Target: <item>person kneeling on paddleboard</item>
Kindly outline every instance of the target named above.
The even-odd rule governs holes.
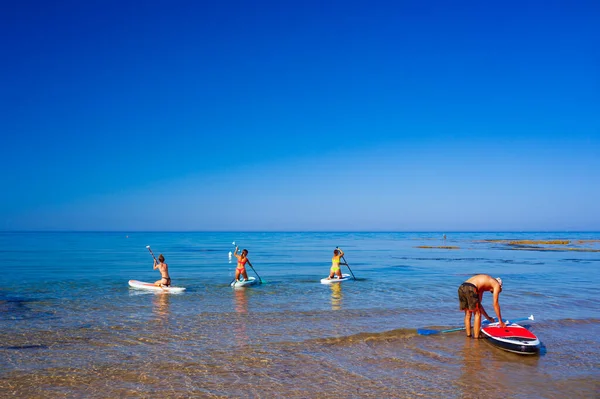
[[[333,251],[334,255],[332,258],[332,265],[330,269],[330,274],[328,278],[329,279],[333,279],[337,274],[337,278],[342,279],[342,275],[340,267],[340,260],[343,255],[344,257],[344,252],[339,248],[337,248]]]
[[[241,281],[239,280],[240,274],[247,282],[248,278],[248,277],[245,266],[247,262],[249,262],[248,258],[247,257],[248,252],[246,248],[242,250],[241,255],[237,253],[238,251],[238,246],[236,246],[235,250],[234,255],[237,259],[238,260],[235,275],[235,280],[237,281]]]
[[[162,278],[154,283],[154,285],[162,287],[167,287],[171,285],[171,279],[168,272],[168,264],[164,263],[165,257],[160,253],[158,260],[154,259],[154,264],[153,269],[159,269],[161,274]]]
[[[490,291],[493,296],[493,306],[499,322],[499,327],[505,327],[505,323],[502,320],[499,302],[498,301],[499,295],[502,290],[502,281],[500,277],[494,278],[485,274],[480,274],[472,277],[463,283],[458,289],[458,294],[460,309],[465,311],[464,323],[467,336],[471,337],[471,315],[474,314],[474,326],[473,330],[474,338],[479,338],[481,326],[481,313],[491,322],[496,321],[489,316],[482,305],[482,296],[485,291]]]

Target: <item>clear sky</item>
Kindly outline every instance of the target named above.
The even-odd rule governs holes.
[[[134,230],[455,231],[600,230],[600,1],[310,1],[92,1],[3,1],[0,10],[0,135],[1,161],[0,230]]]

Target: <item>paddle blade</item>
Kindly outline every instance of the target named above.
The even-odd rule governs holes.
[[[148,245],[145,247],[148,249],[150,249],[150,246]]]
[[[420,335],[431,335],[435,334],[440,333],[440,330],[434,330],[422,329],[418,329],[417,332]]]

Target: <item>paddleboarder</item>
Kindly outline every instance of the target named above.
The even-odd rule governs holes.
[[[162,287],[167,287],[171,285],[171,279],[168,272],[168,265],[164,262],[165,260],[164,255],[160,254],[157,260],[155,257],[153,269],[158,269],[161,274],[161,279],[155,282],[154,285]]]
[[[330,274],[328,278],[329,279],[333,279],[337,274],[337,278],[342,279],[342,275],[340,267],[341,257],[345,256],[344,255],[344,253],[340,248],[336,248],[333,252],[334,256],[332,258],[332,265],[330,269]]]
[[[458,289],[458,297],[460,306],[460,310],[464,310],[465,314],[464,321],[467,336],[471,337],[471,315],[474,314],[474,325],[473,334],[475,339],[479,338],[481,326],[481,315],[491,322],[496,321],[488,315],[482,304],[482,297],[484,292],[488,291],[492,293],[493,297],[493,306],[499,322],[499,327],[505,327],[505,323],[502,321],[500,306],[498,301],[499,295],[502,290],[502,279],[499,277],[494,278],[485,274],[478,274],[465,281]]]
[[[247,257],[248,252],[246,248],[242,250],[241,254],[238,254],[238,246],[235,247],[234,255],[237,259],[237,265],[235,275],[235,281],[239,281],[240,274],[247,282],[248,278],[245,264],[249,261]]]

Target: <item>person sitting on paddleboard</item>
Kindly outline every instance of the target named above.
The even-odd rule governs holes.
[[[506,327],[501,316],[500,306],[498,301],[499,295],[502,290],[502,281],[500,277],[494,278],[485,274],[480,274],[472,277],[463,283],[458,290],[458,294],[460,309],[465,311],[465,315],[464,322],[467,336],[471,337],[471,315],[474,314],[474,328],[473,330],[474,338],[479,338],[481,323],[481,313],[491,322],[496,321],[488,315],[482,304],[482,297],[484,292],[489,291],[493,294],[493,306],[499,322],[499,327]]]
[[[158,262],[154,258],[154,264],[153,269],[159,269],[161,274],[162,278],[154,283],[154,285],[162,287],[167,287],[171,285],[171,279],[168,272],[168,265],[164,262],[165,258],[161,253],[158,258]]]
[[[239,280],[240,274],[247,282],[248,278],[245,266],[248,261],[247,255],[248,253],[247,249],[243,249],[241,253],[241,255],[237,253],[238,251],[238,247],[237,245],[234,252],[234,256],[238,259],[237,264],[235,275],[235,280],[237,281],[241,281]]]
[[[342,275],[340,267],[340,260],[344,253],[340,248],[337,248],[333,251],[334,255],[332,258],[332,265],[330,269],[330,274],[328,278],[329,279],[333,279],[336,275],[340,280],[342,277]]]

